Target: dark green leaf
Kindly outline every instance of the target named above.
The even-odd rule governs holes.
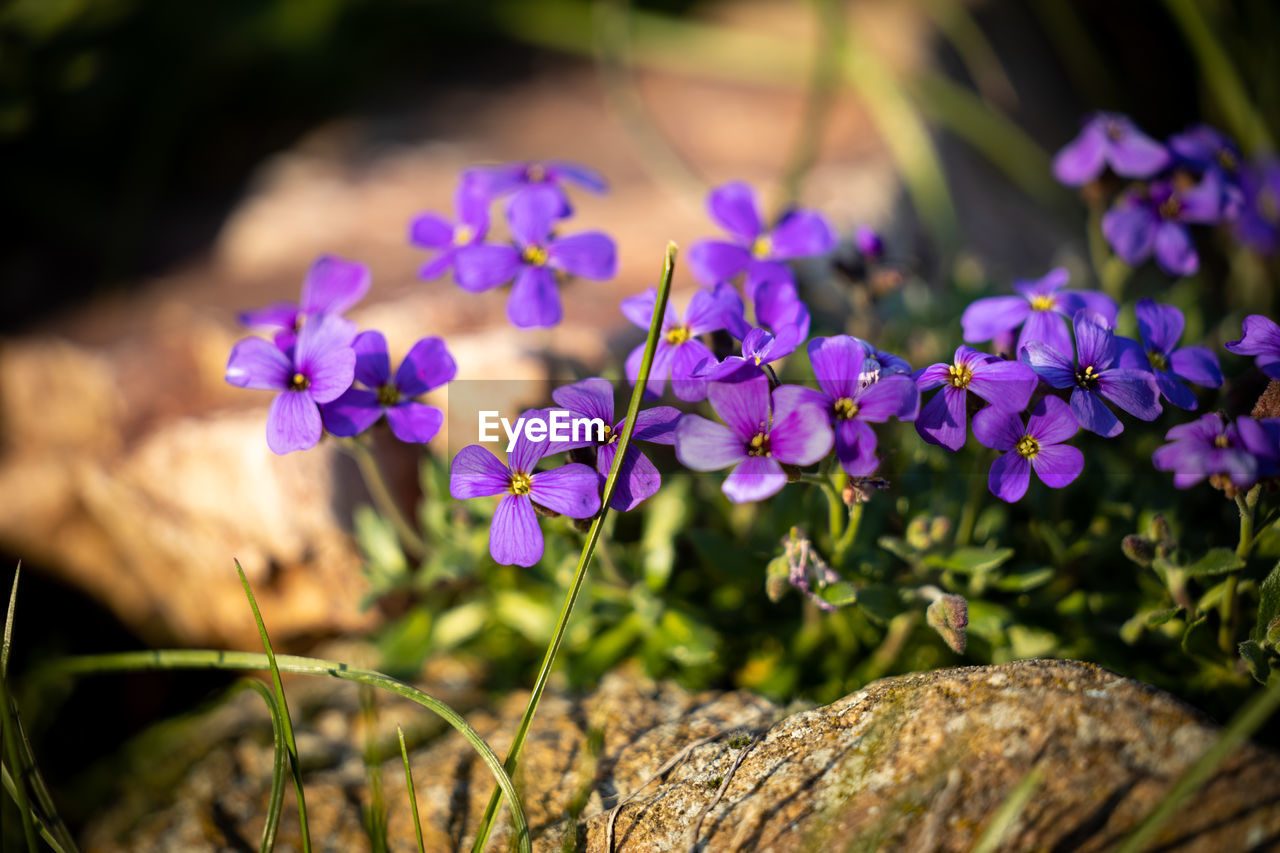
[[[1261,684],[1265,684],[1270,673],[1270,666],[1266,652],[1255,640],[1248,640],[1239,644],[1239,652],[1254,679]]]
[[[1228,548],[1213,548],[1195,562],[1182,568],[1191,577],[1226,574],[1244,567],[1245,561]]]
[[[856,590],[856,602],[869,617],[881,622],[887,622],[903,610],[903,606],[898,591],[892,587],[881,585],[872,585]]]
[[[1177,607],[1149,612],[1146,616],[1146,624],[1151,627],[1154,627],[1165,624],[1178,615],[1182,609]]]
[[[1260,598],[1255,633],[1255,639],[1261,640],[1265,638],[1269,624],[1280,614],[1280,562],[1278,562],[1261,584],[1259,591]]]
[[[1025,592],[1039,587],[1051,581],[1056,571],[1050,567],[1044,567],[1037,569],[1003,576],[993,584],[997,589],[1010,592]]]
[[[945,555],[930,555],[925,557],[923,563],[928,567],[966,574],[976,574],[992,570],[1003,564],[1015,554],[1013,548],[994,548],[960,547]]]

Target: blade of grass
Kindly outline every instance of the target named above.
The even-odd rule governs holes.
[[[50,830],[39,815],[32,814],[32,818],[40,836],[55,853],[76,853],[77,848],[73,845],[69,847],[63,845],[59,840]],[[0,766],[0,781],[7,792],[16,799],[16,785],[7,767]]]
[[[365,739],[363,757],[370,793],[370,805],[365,817],[365,827],[373,853],[386,853],[388,846],[385,797],[383,790],[376,734],[377,715],[374,690],[363,685],[360,689],[360,707]]]
[[[59,849],[74,851],[78,849],[71,832],[61,818],[56,808],[51,794],[36,763],[33,749],[25,731],[19,710],[11,698],[11,712],[19,741],[20,756],[24,762],[24,771],[42,815],[38,814],[36,818],[47,831],[57,838]]]
[[[274,692],[280,713],[280,721],[289,758],[296,795],[300,824],[301,842],[304,853],[310,853],[311,846],[302,778],[302,772],[291,720],[276,658],[264,623],[251,588],[241,565],[236,559],[235,565],[252,611],[269,664]]]
[[[27,773],[19,750],[15,724],[10,702],[6,670],[11,641],[20,571],[20,563],[16,568],[9,601],[3,637],[3,645],[0,649],[0,726],[2,730],[4,754],[9,766],[13,771],[15,784],[12,793],[20,813],[26,846],[33,853],[37,850],[36,833],[26,785]]]
[[[513,783],[493,750],[462,716],[445,703],[417,688],[377,671],[354,667],[342,662],[291,655],[276,655],[273,660],[278,672],[327,676],[386,690],[432,711],[443,719],[466,739],[490,770],[510,805],[520,851],[531,852],[527,822]],[[65,658],[46,665],[40,674],[44,677],[147,670],[200,669],[243,671],[272,670],[273,662],[265,654],[222,650],[147,650]]]
[[[419,853],[425,853],[425,849],[417,803],[415,788],[404,736],[402,728],[397,724],[397,732],[400,750],[405,772],[405,777],[411,811]]]
[[[1249,699],[1222,731],[1214,742],[1182,775],[1170,788],[1162,799],[1118,849],[1118,853],[1137,853],[1147,847],[1163,826],[1182,806],[1187,797],[1196,792],[1210,778],[1220,765],[1280,708],[1280,677],[1273,676],[1267,688]]]
[[[1002,847],[1018,819],[1044,780],[1043,770],[1038,767],[1034,767],[1019,780],[994,813],[978,841],[972,849],[972,853],[992,853]]]
[[[640,405],[649,377],[669,297],[678,248],[673,241],[667,244],[655,305],[639,371],[630,400],[624,425],[614,459],[601,494],[601,510],[592,523],[577,566],[572,584],[564,602],[553,638],[546,651],[523,716],[504,763],[508,776],[514,775],[521,751],[565,633],[569,618],[585,580],[588,567],[597,544],[631,439]],[[499,792],[495,790],[490,799],[472,849],[477,853],[483,850],[491,833],[499,802]]]
[[[0,646],[0,678],[7,678],[7,668],[10,654],[17,593],[21,568],[20,560],[16,566],[8,604],[2,642]]]
[[[260,853],[270,853],[274,848],[283,805],[287,754],[280,710],[271,691],[263,684],[255,679],[246,683],[249,687],[259,693],[266,704],[271,717],[273,742],[273,762],[272,785],[268,805],[267,816],[260,845]]]

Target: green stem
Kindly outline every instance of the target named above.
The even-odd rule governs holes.
[[[658,293],[639,373],[634,386],[616,453],[601,495],[601,510],[592,523],[577,566],[572,584],[564,602],[552,640],[546,651],[523,715],[504,764],[504,769],[509,778],[514,776],[521,752],[565,634],[570,616],[585,580],[588,567],[597,544],[631,439],[643,394],[650,374],[673,277],[677,250],[675,243],[669,242],[666,251]],[[495,790],[489,801],[472,849],[476,853],[483,851],[493,827],[499,803],[499,791]]]
[[[833,483],[825,476],[814,480],[801,479],[805,482],[813,482],[818,485],[826,497],[828,503],[829,517],[829,528],[834,552],[835,545],[842,537],[845,527],[845,521],[848,516],[848,512],[839,493],[835,488]]]
[[[843,533],[835,544],[832,559],[832,564],[838,566],[843,565],[845,557],[857,535],[863,515],[864,507],[863,503],[856,503],[849,509],[848,522]]]
[[[971,544],[979,509],[981,505],[987,481],[980,471],[987,466],[980,464],[978,469],[970,477],[968,492],[957,527],[954,544],[959,547],[964,547]],[[988,454],[980,454],[979,462],[984,462]]]
[[[1239,612],[1237,589],[1240,571],[1236,570],[1228,574],[1220,607],[1219,647],[1226,653],[1235,654],[1235,638]],[[1254,529],[1255,514],[1260,488],[1256,486],[1244,495],[1237,495],[1235,499],[1239,511],[1240,521],[1240,533],[1235,555],[1246,560],[1254,544]]]
[[[340,446],[356,463],[365,485],[379,512],[392,523],[407,554],[417,562],[426,557],[427,547],[422,538],[401,512],[387,485],[375,456],[367,445],[359,438],[341,439]]]

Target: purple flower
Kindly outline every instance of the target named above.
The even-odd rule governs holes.
[[[1227,480],[1237,489],[1247,489],[1262,478],[1276,475],[1280,461],[1280,419],[1255,420],[1249,417],[1240,417],[1233,424],[1217,413],[1210,413],[1192,422],[1175,426],[1168,431],[1165,438],[1170,442],[1153,452],[1152,461],[1157,470],[1174,472],[1174,486],[1181,489],[1189,488],[1207,477]]]
[[[761,374],[762,366],[778,360],[792,353],[802,340],[796,326],[790,326],[778,338],[762,328],[751,328],[742,340],[741,356],[730,356],[703,374],[708,381],[735,381]]]
[[[977,300],[967,307],[961,318],[965,341],[969,343],[985,342],[1007,334],[1021,326],[1021,331],[1012,352],[1016,355],[1029,341],[1039,341],[1060,351],[1070,351],[1071,345],[1067,322],[1080,310],[1087,308],[1100,314],[1110,323],[1114,323],[1118,310],[1115,302],[1107,295],[1096,291],[1060,290],[1069,282],[1069,273],[1063,268],[1055,268],[1039,279],[1017,280],[1012,286],[1021,295],[989,297]]]
[[[1031,342],[1021,351],[1021,357],[1048,384],[1057,389],[1074,388],[1069,403],[1081,427],[1107,437],[1113,437],[1123,432],[1123,425],[1105,404],[1104,399],[1143,420],[1154,420],[1161,412],[1158,391],[1154,377],[1146,371],[1114,367],[1116,347],[1111,327],[1102,317],[1085,309],[1074,317],[1077,359],[1074,363],[1059,351],[1039,342]]]
[[[582,463],[570,463],[548,471],[534,472],[534,467],[547,451],[550,439],[531,440],[522,428],[505,465],[481,445],[470,445],[459,451],[452,462],[450,474],[450,493],[456,499],[504,495],[495,512],[490,530],[490,553],[495,562],[506,565],[532,566],[543,556],[544,542],[534,509],[535,504],[573,518],[590,518],[600,510],[597,473]],[[523,414],[517,423],[546,419],[545,411],[531,410]]]
[[[1115,174],[1128,178],[1147,178],[1159,172],[1169,164],[1171,158],[1167,150],[1160,143],[1143,133],[1128,117],[1119,114],[1099,112],[1090,116],[1080,133],[1055,156],[1052,166],[1053,173],[1059,182],[1071,186],[1080,186],[1097,179],[1108,165]]]
[[[876,455],[877,438],[869,423],[885,423],[891,416],[906,421],[915,420],[920,406],[920,393],[910,376],[899,374],[880,376],[878,366],[873,374],[867,371],[869,358],[863,342],[846,335],[825,338],[816,338],[808,344],[808,354],[820,390],[804,389],[808,398],[826,412],[834,431],[836,457],[849,475],[859,477],[871,475],[879,465]]]
[[[1189,382],[1207,387],[1220,387],[1223,379],[1217,358],[1206,346],[1191,346],[1175,349],[1184,329],[1184,315],[1174,306],[1156,303],[1150,299],[1141,299],[1135,309],[1142,343],[1117,336],[1117,366],[1151,372],[1161,395],[1172,404],[1182,409],[1193,410],[1199,406],[1194,394],[1183,382]]]
[[[604,441],[589,440],[553,444],[549,453],[590,446],[597,446],[596,465],[601,490],[614,461],[618,440],[625,425],[625,419],[614,422],[614,398],[612,385],[603,378],[590,378],[553,390],[552,397],[559,406],[578,417],[598,420],[604,424]],[[628,448],[610,504],[614,510],[629,511],[658,490],[661,484],[660,473],[633,442]],[[674,407],[662,406],[638,411],[632,441],[646,441],[657,444],[673,444],[676,423],[682,414]]]
[[[1021,416],[991,406],[974,415],[973,426],[975,438],[985,446],[1006,452],[993,463],[989,473],[989,489],[996,496],[1010,503],[1018,501],[1027,492],[1032,469],[1049,488],[1061,488],[1075,480],[1083,470],[1083,455],[1078,448],[1060,444],[1077,433],[1077,423],[1068,405],[1058,398],[1050,396],[1041,399],[1032,410],[1024,428]]]
[[[917,431],[926,442],[943,446],[953,451],[959,450],[967,440],[967,395],[970,390],[1000,411],[1017,413],[1026,407],[1038,383],[1035,373],[1024,364],[977,351],[967,345],[956,349],[953,364],[938,363],[922,369],[915,375],[915,383],[921,392],[944,386],[923,408],[915,422]]]
[[[793,338],[799,343],[808,337],[810,325],[810,314],[806,305],[799,299],[794,282],[787,280],[760,281],[751,294],[755,318],[758,324],[769,329],[778,337]]]
[[[355,372],[356,354],[352,347],[352,325],[338,317],[320,314],[305,323],[292,344],[284,350],[264,338],[248,338],[237,343],[230,354],[225,375],[226,381],[234,386],[254,389],[280,391],[269,407],[266,430],[268,447],[278,455],[316,446],[322,435],[322,421],[317,405],[334,400],[351,386]]]
[[[418,247],[439,252],[436,256],[421,266],[417,275],[424,280],[434,280],[451,267],[459,248],[482,242],[487,233],[489,222],[488,208],[490,199],[471,182],[463,179],[455,194],[454,207],[457,217],[456,222],[452,222],[437,214],[429,212],[420,214],[410,222],[409,242]]]
[[[544,192],[556,200],[554,217],[562,219],[572,214],[572,208],[564,191],[564,183],[573,183],[597,194],[607,192],[607,183],[599,173],[581,164],[559,160],[517,162],[493,166],[475,167],[464,172],[464,180],[471,183],[486,199],[494,199],[512,192],[519,194]]]
[[[371,278],[368,268],[363,264],[324,254],[313,263],[304,279],[300,302],[281,301],[262,308],[242,313],[237,317],[245,327],[276,331],[276,342],[283,350],[293,344],[299,330],[307,318],[322,314],[337,317],[348,310],[363,298],[370,288]],[[355,326],[350,326],[351,336],[355,335]]]
[[[728,281],[745,272],[747,298],[752,298],[758,282],[791,280],[790,272],[782,262],[789,259],[823,254],[832,250],[836,242],[834,231],[821,214],[808,210],[794,210],[785,214],[770,231],[766,229],[756,192],[746,182],[731,182],[713,189],[708,198],[708,209],[712,218],[731,234],[732,241],[704,240],[695,244],[689,251],[689,264],[695,276],[707,285]]]
[[[321,407],[324,424],[330,433],[344,437],[359,435],[385,415],[392,432],[399,440],[409,443],[425,443],[435,436],[443,422],[443,413],[439,408],[418,402],[415,398],[450,381],[456,375],[456,365],[440,338],[433,337],[420,340],[412,347],[392,378],[387,343],[381,332],[367,331],[357,336],[353,344],[356,355],[354,378],[365,388],[352,387],[335,400]]]
[[[669,303],[666,308],[646,390],[647,395],[658,397],[662,395],[667,377],[671,378],[673,391],[679,399],[694,402],[704,399],[707,392],[707,380],[703,374],[717,361],[709,348],[697,338],[703,334],[726,328],[726,313],[729,302],[711,290],[701,289],[692,297],[683,321]],[[622,300],[621,311],[631,322],[648,331],[655,310],[657,294],[655,288],[649,288],[642,293]],[[629,354],[625,366],[626,377],[634,385],[638,379],[645,346],[641,343]]]
[[[509,206],[508,221],[515,245],[486,244],[466,246],[457,251],[454,262],[456,282],[466,291],[481,292],[515,279],[506,307],[509,320],[518,327],[546,327],[558,324],[562,316],[556,273],[562,272],[594,280],[607,280],[616,273],[616,250],[613,240],[603,233],[591,232],[556,238],[551,235],[559,203],[551,193],[519,193]]]
[[[1248,164],[1240,173],[1239,177],[1243,198],[1240,211],[1234,223],[1234,232],[1238,240],[1261,254],[1272,254],[1280,245],[1280,159],[1273,158]]]
[[[874,229],[865,225],[860,225],[855,228],[854,239],[855,246],[862,257],[867,263],[872,264],[878,263],[884,256],[884,247],[882,238]]]
[[[1243,336],[1241,340],[1225,343],[1226,350],[1239,355],[1256,355],[1255,365],[1272,379],[1280,380],[1280,325],[1261,314],[1248,315],[1243,323]]]
[[[1220,180],[1214,173],[1207,173],[1199,183],[1186,189],[1179,189],[1170,181],[1153,181],[1146,189],[1136,188],[1127,191],[1102,218],[1102,233],[1114,252],[1127,264],[1134,266],[1142,263],[1153,255],[1161,269],[1173,276],[1190,276],[1199,270],[1199,257],[1186,223],[1212,224],[1222,220],[1223,191]]]
[[[1239,173],[1243,161],[1239,149],[1230,138],[1209,125],[1199,124],[1169,138],[1168,143],[1170,149],[1177,158],[1179,166],[1191,170],[1197,177],[1212,174],[1214,183],[1221,191],[1220,207],[1223,220],[1232,221],[1237,217],[1244,203],[1244,196],[1239,181]]]
[[[826,413],[808,399],[804,387],[784,385],[770,392],[768,378],[761,376],[736,383],[710,383],[707,395],[712,407],[727,426],[693,414],[682,416],[676,428],[676,455],[681,463],[694,471],[711,471],[734,466],[721,488],[734,503],[758,501],[777,493],[788,480],[781,463],[803,466],[815,463],[831,450],[834,439]]]

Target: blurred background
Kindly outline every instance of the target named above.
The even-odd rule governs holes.
[[[924,298],[957,281],[998,289],[1062,263],[1087,282],[1086,205],[1051,180],[1049,159],[1094,108],[1124,111],[1158,138],[1205,119],[1239,139],[1247,154],[1263,152],[1280,116],[1280,7],[1268,0],[1133,2],[890,0],[787,2],[429,2],[425,0],[9,0],[0,14],[0,565],[24,564],[14,654],[19,672],[54,654],[164,645],[256,647],[256,634],[230,561],[243,562],[280,648],[305,652],[334,637],[375,633],[404,613],[394,595],[371,602],[365,563],[352,541],[351,513],[363,500],[353,469],[327,448],[276,459],[261,441],[266,398],[226,387],[221,378],[240,310],[296,296],[305,270],[324,251],[369,263],[375,285],[353,318],[386,331],[394,352],[427,333],[444,336],[466,379],[538,380],[613,364],[640,338],[617,313],[617,300],[655,282],[667,239],[685,246],[716,231],[702,209],[708,187],[739,178],[757,185],[774,213],[794,199],[827,212],[847,240],[861,222],[884,230],[895,263]],[[608,196],[576,196],[575,229],[605,229],[618,241],[622,271],[613,283],[570,285],[564,324],[553,334],[510,332],[500,291],[479,296],[414,278],[422,257],[406,240],[407,221],[420,210],[449,211],[457,170],[476,163],[545,158],[580,160],[607,175]],[[77,733],[36,749],[57,785],[137,728],[208,697],[210,678],[92,679],[70,694],[32,698],[56,710],[32,728]],[[406,505],[419,490],[414,454],[382,447]],[[917,329],[918,356],[959,333]],[[750,683],[726,668],[704,683]],[[695,285],[682,270],[676,292],[686,296]]]

